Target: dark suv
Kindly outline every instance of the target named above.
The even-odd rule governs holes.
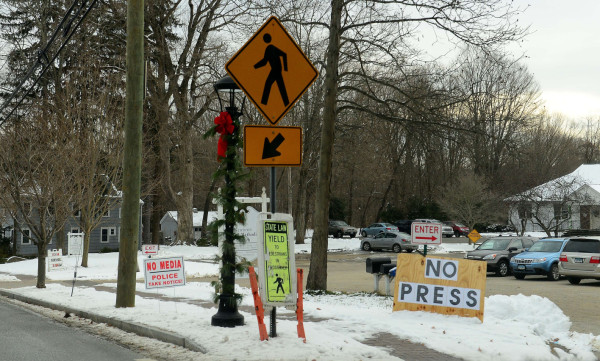
[[[415,220],[398,220],[394,222],[391,223],[399,228],[399,232],[403,232],[409,234],[411,234],[411,226],[414,221]]]
[[[487,272],[494,272],[499,276],[503,277],[508,275],[510,271],[509,264],[510,261],[513,256],[522,252],[531,247],[536,239],[527,237],[494,237],[486,240],[474,250],[466,253],[465,258],[473,260],[481,260],[487,262]]]

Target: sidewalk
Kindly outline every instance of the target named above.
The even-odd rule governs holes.
[[[178,334],[145,324],[140,319],[136,322],[121,320],[37,299],[27,297],[14,293],[13,289],[31,286],[35,286],[35,277],[19,275],[20,282],[0,282],[0,295],[5,297],[40,306],[69,313],[100,323],[104,323],[138,335],[151,338],[183,347],[196,352],[205,353],[207,347],[191,340],[183,331]],[[412,361],[430,360],[435,361],[457,361],[462,360],[433,350],[420,344],[401,339],[389,333],[379,333],[376,338],[372,338],[362,341],[365,345],[374,346],[386,351],[390,356]],[[135,294],[141,297],[166,301],[175,301],[182,304],[191,304],[216,311],[216,305],[202,300],[179,299],[165,296],[155,293],[139,291]],[[115,293],[115,289],[99,285],[107,282],[106,280],[100,281],[78,281],[75,285],[77,293],[77,287],[92,287],[98,291]],[[304,324],[325,322],[329,319],[318,319],[304,316]],[[277,320],[295,320],[293,314],[278,313]],[[239,310],[254,314],[253,307],[245,306],[240,306]],[[63,281],[54,282],[50,280],[47,284],[57,283],[71,288],[71,282]],[[245,323],[250,324],[256,324],[256,318],[246,318]],[[269,329],[269,320],[267,315],[264,322]],[[258,338],[258,329],[255,334]]]

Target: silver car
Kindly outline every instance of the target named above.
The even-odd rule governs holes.
[[[362,237],[372,236],[382,232],[394,231],[398,232],[399,231],[398,227],[390,223],[380,222],[379,223],[375,223],[365,228],[362,228],[361,233]]]
[[[412,244],[410,235],[406,233],[391,231],[385,231],[370,237],[363,238],[361,242],[361,249],[365,251],[378,250],[391,250],[394,252],[399,253],[403,250],[410,253],[418,248],[418,245]]]
[[[578,237],[569,239],[560,255],[559,261],[559,274],[566,277],[571,284],[579,284],[582,279],[600,279],[600,238],[590,238]]]

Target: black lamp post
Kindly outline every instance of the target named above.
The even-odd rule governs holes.
[[[236,261],[234,241],[235,239],[234,228],[236,221],[234,204],[236,195],[236,188],[232,176],[235,171],[237,152],[236,145],[239,139],[239,119],[242,114],[245,101],[245,96],[240,111],[235,104],[235,93],[241,92],[238,86],[230,77],[226,76],[215,83],[214,87],[218,97],[221,111],[223,111],[223,105],[220,94],[229,95],[229,106],[224,108],[231,116],[234,127],[233,133],[229,137],[228,145],[226,153],[226,159],[225,186],[223,192],[225,223],[225,238],[222,247],[222,264],[220,276],[221,286],[221,293],[219,297],[219,305],[218,312],[212,317],[211,326],[230,327],[244,325],[244,318],[238,311],[237,300],[235,296],[235,267]]]

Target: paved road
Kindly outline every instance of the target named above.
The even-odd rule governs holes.
[[[14,361],[45,360],[78,361],[84,360],[89,361],[124,360],[148,360],[125,348],[81,331],[75,328],[71,328],[29,311],[11,304],[5,303],[0,298],[0,317],[2,324],[0,331],[0,341],[1,359]]]

